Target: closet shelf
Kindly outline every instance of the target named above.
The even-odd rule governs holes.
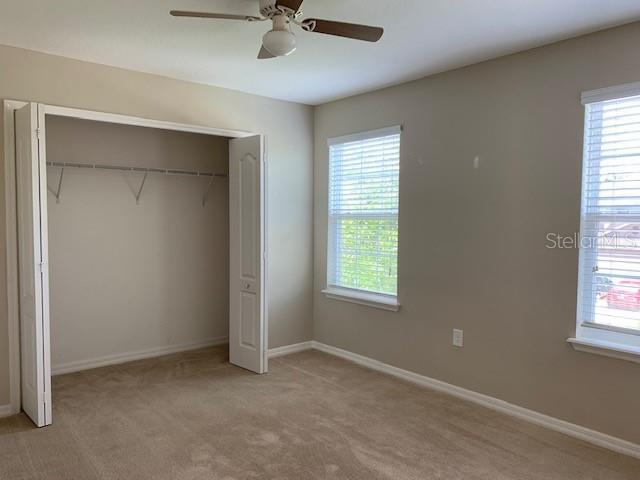
[[[228,174],[223,174],[211,172],[193,171],[188,170],[168,169],[152,168],[129,166],[124,166],[97,164],[90,164],[66,162],[47,162],[47,166],[56,167],[61,167],[57,188],[55,191],[48,185],[48,190],[53,194],[56,199],[56,203],[60,203],[60,198],[64,173],[65,168],[79,168],[99,170],[119,171],[144,174],[140,184],[139,188],[132,192],[137,204],[140,204],[140,199],[148,174],[158,174],[170,176],[180,176],[201,177],[210,178],[202,198],[202,207],[205,207],[213,182],[217,178],[228,178]]]
[[[208,172],[186,170],[168,169],[152,168],[129,166],[106,165],[100,164],[91,164],[64,162],[47,162],[47,166],[66,168],[80,168],[102,170],[119,171],[145,173],[162,174],[172,176],[189,176],[200,177],[223,178],[228,178],[227,174]]]

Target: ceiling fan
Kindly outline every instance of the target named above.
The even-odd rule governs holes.
[[[235,20],[252,22],[270,20],[273,24],[273,29],[266,33],[263,38],[263,45],[258,55],[258,59],[265,59],[288,55],[295,51],[297,44],[295,35],[291,30],[292,23],[297,25],[307,32],[313,32],[349,38],[371,42],[377,42],[383,35],[383,28],[311,18],[303,20],[300,8],[304,0],[259,0],[260,16],[225,14],[171,10],[170,14],[177,17],[188,17]]]

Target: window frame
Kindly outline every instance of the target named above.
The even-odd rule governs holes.
[[[354,142],[381,138],[392,135],[400,135],[399,157],[402,158],[402,125],[395,125],[389,127],[336,137],[328,138],[327,143],[328,150],[327,161],[327,238],[325,287],[322,291],[327,298],[376,308],[397,313],[401,305],[398,299],[400,290],[399,271],[399,256],[400,240],[399,236],[400,200],[400,188],[398,188],[398,213],[394,215],[388,214],[380,214],[374,217],[379,218],[394,218],[398,223],[398,253],[396,259],[396,294],[394,295],[377,292],[334,285],[330,281],[332,277],[331,267],[336,268],[337,262],[331,262],[337,248],[337,237],[332,230],[332,217],[330,212],[331,172],[331,146]],[[398,172],[398,181],[400,180]]]
[[[583,259],[583,253],[580,249],[578,279],[576,321],[576,336],[566,340],[578,351],[596,354],[640,363],[640,330],[627,329],[619,327],[596,324],[593,318],[587,318],[582,305],[588,285],[585,285],[584,276],[585,269],[593,266]],[[588,105],[606,101],[626,98],[640,95],[640,82],[583,92],[581,98],[584,109],[583,152],[581,186],[581,211],[580,215],[581,229],[580,238],[584,238],[584,217],[583,213],[586,168],[589,153],[586,147],[589,135],[588,116]]]

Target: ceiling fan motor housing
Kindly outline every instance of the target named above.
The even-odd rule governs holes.
[[[292,18],[296,16],[296,12],[282,6],[278,7],[276,4],[277,0],[259,0],[259,4],[260,12],[264,17],[272,19],[274,16],[283,15],[291,16]]]
[[[259,0],[259,6],[260,12],[263,16],[268,17],[277,13],[278,11],[276,5],[276,0]]]

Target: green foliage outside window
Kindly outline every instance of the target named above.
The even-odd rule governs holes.
[[[397,291],[397,235],[398,227],[397,218],[357,219],[342,218],[338,223],[337,228],[340,232],[339,238],[338,257],[336,261],[340,283],[344,287],[395,295]]]

